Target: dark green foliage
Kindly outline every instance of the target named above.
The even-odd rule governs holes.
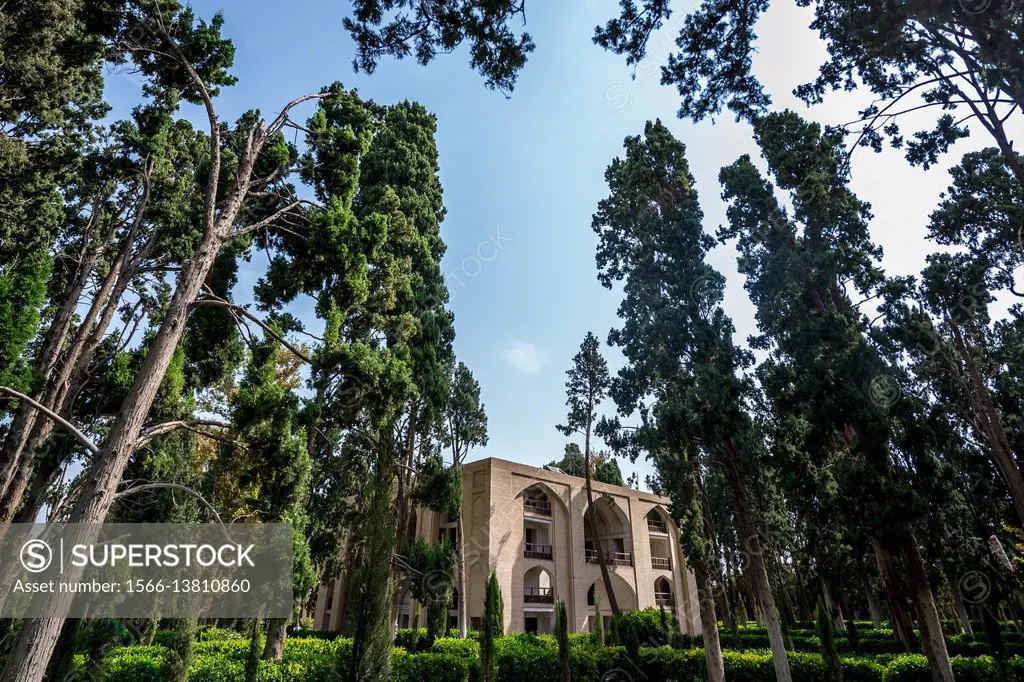
[[[384,682],[388,679],[390,666],[391,628],[390,620],[392,589],[390,570],[396,531],[396,522],[392,507],[394,472],[393,452],[379,452],[367,488],[362,517],[362,525],[359,530],[363,548],[362,560],[355,575],[355,589],[352,595],[353,633],[353,657],[348,669],[350,681]]]
[[[611,485],[626,486],[623,478],[617,460],[609,454],[603,453],[593,453],[592,478],[597,481]],[[583,478],[585,474],[584,456],[576,443],[568,443],[565,447],[563,458],[558,461],[549,462],[549,466],[556,467],[567,474]]]
[[[826,43],[830,59],[821,66],[817,79],[797,87],[795,93],[808,104],[820,103],[827,93],[865,86],[877,97],[850,126],[860,128],[858,143],[880,150],[884,135],[895,148],[905,148],[908,160],[928,167],[957,140],[968,135],[964,122],[976,117],[998,143],[1020,182],[1024,183],[1024,165],[1014,151],[1000,120],[1024,103],[1024,61],[1018,48],[1024,36],[1018,1],[999,7],[951,0],[895,6],[884,3],[862,3],[845,0],[803,0],[798,4],[815,8],[813,28]],[[682,99],[678,115],[697,121],[717,115],[724,107],[752,123],[769,110],[772,100],[752,70],[757,41],[756,24],[772,3],[768,0],[725,2],[706,0],[690,11],[681,23],[676,44],[678,48],[661,68],[662,83],[675,85]],[[594,41],[636,63],[645,58],[652,33],[665,24],[672,10],[669,0],[623,0],[620,15],[596,30]],[[938,111],[934,128],[918,132],[909,140],[901,131],[899,113],[930,107]],[[911,92],[925,103],[913,107],[902,98]]]
[[[495,641],[503,635],[503,602],[500,587],[497,578],[496,571],[492,569],[490,573],[485,587],[484,604],[484,609],[479,637],[480,647],[480,682],[494,682],[496,673]]]
[[[826,668],[827,679],[836,682],[843,682],[842,670],[838,653],[834,639],[832,618],[827,609],[823,600],[819,598],[816,608],[816,620],[822,658]]]
[[[593,614],[592,616],[594,624],[593,632],[595,645],[600,648],[605,646],[605,641],[604,618],[602,613],[601,590],[594,590],[594,597]]]
[[[446,466],[443,459],[440,455],[432,455],[424,460],[419,469],[416,481],[416,487],[413,493],[413,499],[418,503],[440,514],[448,514],[452,517],[461,512],[463,496],[461,473],[455,468]]]
[[[535,46],[527,32],[517,38],[507,24],[519,16],[525,20],[525,4],[505,0],[479,5],[463,0],[454,3],[431,0],[427,2],[366,0],[357,0],[353,5],[352,16],[345,18],[344,25],[357,45],[358,55],[354,62],[356,68],[372,73],[381,57],[390,56],[400,59],[413,55],[420,64],[428,64],[438,52],[450,52],[465,41],[470,44],[471,66],[485,77],[487,86],[504,91],[513,90],[518,73]]]
[[[562,669],[562,675],[564,682],[571,682],[570,653],[570,646],[568,634],[568,618],[565,603],[560,599],[555,606],[555,637],[558,649],[560,665]]]
[[[194,651],[196,639],[197,623],[195,619],[186,618],[182,619],[171,619],[164,624],[168,629],[164,630],[165,635],[161,642],[167,649],[166,661],[169,682],[184,682],[194,659]]]
[[[442,637],[447,630],[448,614],[451,608],[453,592],[455,584],[454,578],[456,559],[456,553],[448,538],[444,537],[438,542],[430,544],[418,537],[406,550],[406,563],[410,570],[410,579],[409,588],[411,596],[425,608],[426,613],[427,635],[425,647],[429,649],[437,638]]]
[[[41,310],[46,298],[46,283],[51,271],[51,260],[44,250],[31,251],[27,250],[6,263],[0,264],[0,328],[3,332],[0,336],[0,384],[22,391],[29,390],[34,378],[31,368],[25,357],[26,344],[35,336],[41,317]]]

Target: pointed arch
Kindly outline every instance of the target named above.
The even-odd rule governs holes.
[[[637,609],[637,600],[635,592],[626,580],[617,574],[614,573],[610,575],[612,586],[619,608],[624,612],[629,612]],[[610,613],[610,607],[603,581],[600,577],[592,583],[587,594],[587,606],[594,606],[595,592],[599,591],[601,595],[602,609]]]

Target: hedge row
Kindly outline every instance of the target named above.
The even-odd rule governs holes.
[[[631,659],[623,647],[594,647],[586,634],[571,637],[570,663],[574,681],[583,682],[618,679],[644,679],[671,682],[692,682],[706,678],[704,654],[702,649],[642,648],[638,657]],[[260,661],[258,682],[334,682],[351,656],[351,641],[347,639],[289,638],[281,661]],[[430,652],[412,653],[400,647],[394,648],[391,679],[397,682],[474,682],[478,676],[479,644],[474,640],[438,639]],[[544,682],[562,678],[557,647],[551,636],[509,635],[496,642],[499,682]],[[221,639],[199,642],[189,676],[190,682],[242,682],[249,642],[238,639]],[[844,682],[930,682],[930,675],[925,658],[917,655],[887,655],[874,658],[848,658],[843,661]],[[107,682],[156,682],[165,678],[168,649],[159,645],[147,647],[129,647],[116,651],[105,661],[103,679]],[[952,659],[958,682],[995,682],[1015,675],[1024,680],[1024,657],[1010,659],[1004,672],[990,656]],[[775,679],[771,655],[766,652],[723,653],[728,680],[738,682],[768,682]],[[828,682],[825,666],[817,654],[795,652],[789,654],[794,682]]]

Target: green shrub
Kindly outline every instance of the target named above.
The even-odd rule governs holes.
[[[428,653],[410,654],[402,649],[395,649],[392,662],[391,681],[396,682],[468,682],[470,675],[471,663],[465,659],[453,654],[443,653]]]
[[[288,637],[291,638],[313,639],[311,638],[333,640],[339,637],[340,632],[332,630],[318,630],[303,628],[297,628],[289,632]]]
[[[168,677],[167,658],[169,651],[162,645],[127,647],[113,651],[105,660],[103,666],[103,679],[113,682],[141,682],[158,681],[163,682]]]
[[[664,616],[659,609],[651,608],[644,609],[623,614],[618,618],[617,626],[620,639],[619,644],[626,644],[622,637],[636,637],[641,647],[657,647],[669,645],[672,620],[670,616]]]
[[[227,640],[238,640],[245,639],[242,634],[234,630],[214,627],[206,627],[199,630],[198,635],[198,641],[201,642]]]
[[[896,657],[885,669],[882,682],[930,682],[931,676],[927,660],[923,655],[913,654],[907,654]],[[957,682],[992,682],[1001,681],[1002,677],[994,659],[988,656],[973,658],[958,657],[952,657],[951,662]],[[1016,657],[1007,662],[1009,669],[1019,677],[1024,674],[1024,659]]]
[[[239,682],[244,679],[244,660],[235,660],[218,655],[200,655],[196,654],[188,678],[189,682]]]

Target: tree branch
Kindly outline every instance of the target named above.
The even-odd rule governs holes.
[[[101,449],[79,430],[69,422],[50,409],[28,396],[11,388],[4,386],[0,386],[0,393],[6,394],[18,399],[30,405],[70,431],[73,436],[94,455],[98,455]]]
[[[213,516],[215,520],[223,529],[227,538],[227,533],[219,514],[212,504],[205,499],[201,494],[186,486],[173,483],[145,483],[124,490],[115,494],[115,499],[122,499],[131,495],[149,490],[166,489],[181,491],[192,496],[204,506]]]
[[[236,442],[222,436],[203,431],[197,427],[203,426],[230,429],[231,424],[214,420],[189,420],[187,421],[176,421],[166,422],[149,428],[143,431],[136,443],[135,447],[139,448],[154,438],[181,429],[185,429],[210,438],[224,442],[232,443]]]
[[[314,361],[279,334],[271,327],[241,306],[222,299],[202,299],[192,304],[197,307],[208,307],[221,308],[243,317],[257,324],[264,332],[277,341],[299,358],[309,364],[315,366]]]

